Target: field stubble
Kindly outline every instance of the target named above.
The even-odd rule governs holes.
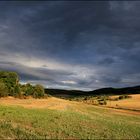
[[[140,114],[136,114],[131,111],[125,111],[89,105],[79,102],[69,101],[52,97],[47,99],[24,99],[6,98],[0,99],[0,138],[42,138],[42,139],[49,138],[58,139],[62,138],[75,139],[82,139],[80,138],[87,139],[102,139],[106,138],[111,139],[140,139]]]

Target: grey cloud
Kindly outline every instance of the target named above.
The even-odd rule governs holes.
[[[76,2],[64,1],[50,1],[48,2],[44,1],[38,2],[1,2],[0,9],[0,66],[1,70],[13,70],[18,72],[21,76],[21,81],[33,81],[37,84],[37,81],[50,86],[70,88],[94,89],[99,87],[112,86],[122,86],[134,84],[140,82],[138,78],[140,69],[140,38],[139,34],[140,30],[140,12],[139,8],[140,2],[136,1],[132,2],[110,1],[101,2],[87,1]],[[62,66],[64,70],[61,70],[57,68],[51,70],[47,64],[43,64],[39,67],[25,66],[19,61],[30,61],[35,58],[43,60],[47,62],[48,58],[54,59],[56,61],[61,63],[70,65],[73,69],[65,68],[65,65]],[[76,84],[64,83],[62,81],[74,81]],[[23,60],[18,60],[19,56],[26,58]],[[85,67],[88,69],[80,69],[80,67]],[[88,75],[85,79],[83,75]],[[81,66],[78,68],[75,66]]]
[[[104,65],[106,65],[114,63],[116,61],[112,58],[106,58],[102,59],[100,62],[99,60],[99,64]]]

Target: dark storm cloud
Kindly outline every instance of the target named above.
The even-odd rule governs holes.
[[[115,86],[119,87],[139,84],[140,58],[140,35],[139,37],[140,29],[140,9],[139,11],[140,2],[136,1],[132,2],[133,1],[101,1],[97,2],[89,1],[74,2],[66,1],[50,1],[22,2],[18,2],[0,2],[0,68],[3,69],[17,71],[21,76],[21,81],[27,82],[28,81],[35,83],[39,82],[49,87],[82,89],[86,90],[109,86]]]
[[[99,64],[104,65],[111,64],[115,62],[116,61],[112,58],[106,58],[102,59],[100,62],[99,60]]]

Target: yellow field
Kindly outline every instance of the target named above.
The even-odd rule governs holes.
[[[129,109],[133,109],[140,110],[140,94],[134,94],[129,96],[133,97],[131,98],[126,99],[115,101],[109,101],[107,102],[107,106],[112,107],[117,107]],[[116,96],[111,96],[111,98],[114,98],[118,96]]]
[[[14,105],[22,106],[26,108],[44,108],[53,109],[64,110],[69,107],[75,104],[77,104],[77,102],[74,102],[72,103],[66,100],[61,99],[53,97],[51,97],[47,99],[36,99],[32,98],[28,99],[20,99],[11,97],[7,97],[5,98],[1,98],[0,100],[0,104],[9,106],[9,105],[11,106],[12,105],[16,106]]]
[[[45,109],[60,110],[64,110],[64,111],[68,110],[72,110],[78,112],[83,112],[84,109],[85,111],[87,107],[93,107],[98,109],[103,108],[110,111],[112,114],[117,113],[121,114],[124,113],[130,115],[128,114],[140,115],[140,112],[128,111],[119,109],[115,110],[117,109],[108,108],[104,108],[104,106],[97,106],[86,104],[82,102],[70,101],[62,99],[61,99],[54,97],[50,97],[46,99],[36,99],[32,98],[26,99],[20,99],[12,97],[7,97],[5,98],[0,98],[0,105],[13,106],[21,106],[25,108],[32,108]],[[134,96],[130,99],[126,99],[118,101],[111,101],[111,107],[116,107],[116,103],[117,104],[121,107],[127,107],[140,109],[139,104],[140,95],[131,95]],[[110,102],[108,102],[107,106],[110,106]],[[114,96],[111,97],[114,98]]]

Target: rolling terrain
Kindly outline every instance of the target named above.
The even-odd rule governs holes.
[[[140,94],[140,86],[133,86],[133,87],[117,88],[111,88],[113,87],[105,88],[97,89],[92,91],[88,91],[74,90],[70,90],[54,89],[48,89],[50,88],[45,89],[45,91],[46,93],[56,97],[66,98],[65,99],[78,97],[81,96],[94,96],[98,95],[96,96],[101,95],[118,95],[133,94]]]
[[[44,139],[46,138],[50,139],[51,138],[56,139],[54,138],[60,139],[64,138],[71,139],[106,139],[104,138],[111,139],[140,139],[140,113],[138,112],[108,108],[98,106],[88,105],[84,103],[80,102],[70,101],[53,97],[49,97],[48,99],[32,99],[34,98],[26,99],[19,99],[11,97],[5,98],[0,98],[0,138],[6,138],[4,139],[11,138],[15,139],[18,138],[40,138]]]
[[[136,110],[140,111],[140,94],[131,94],[129,95],[131,98],[121,100],[115,101],[107,101],[107,105],[105,106],[118,108],[127,109]],[[117,97],[119,96],[111,96],[112,99]]]

